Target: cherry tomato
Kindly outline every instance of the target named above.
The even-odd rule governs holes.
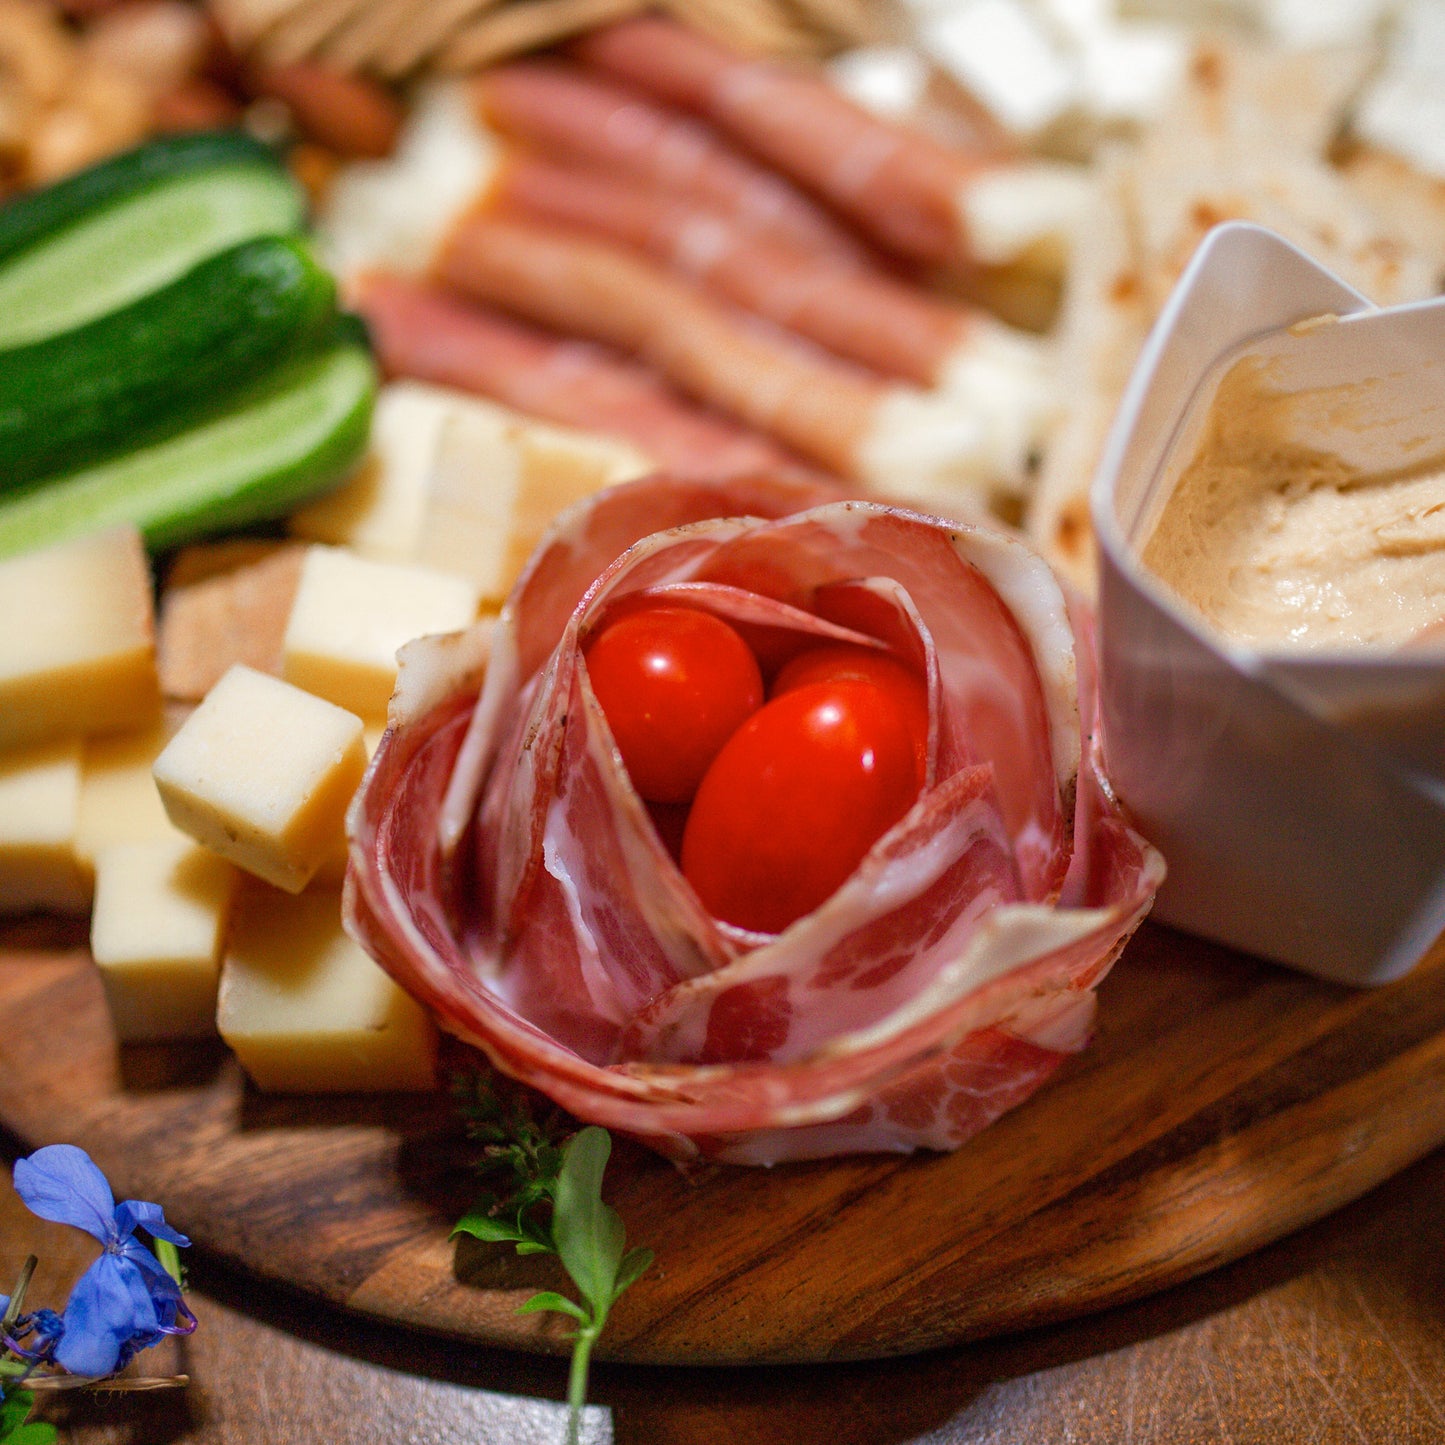
[[[682,606],[660,605],[630,612],[602,629],[586,646],[584,654],[593,689],[606,716],[627,771],[641,798],[653,803],[688,802],[720,748],[763,702],[763,685],[757,661],[740,635],[728,624],[707,613]]]
[[[893,654],[850,643],[829,643],[810,649],[795,656],[781,668],[772,685],[769,696],[776,697],[799,686],[837,679],[850,679],[871,682],[889,695],[904,714],[913,741],[918,785],[922,789],[927,773],[929,716],[927,687],[923,679]]]
[[[904,710],[884,689],[865,681],[841,679],[797,687],[772,700],[747,720],[721,750],[698,788],[683,837],[682,871],[714,917],[758,932],[777,932],[823,902],[852,873],[874,842],[906,812],[919,794],[913,742]]]

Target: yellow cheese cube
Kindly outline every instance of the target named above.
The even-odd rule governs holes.
[[[561,510],[608,485],[644,474],[653,468],[644,456],[624,443],[517,418],[499,432],[495,416],[457,407],[446,418],[440,431],[417,559],[427,565],[468,576],[478,583],[486,601],[503,600],[528,557]]]
[[[339,893],[315,888],[293,898],[249,884],[238,902],[222,970],[217,1018],[219,1030],[255,1083],[262,1089],[283,1092],[320,1092],[430,1089],[435,1085],[435,1029],[428,1015],[341,929]]]
[[[504,598],[522,565],[559,510],[604,486],[652,471],[652,461],[625,441],[543,424],[509,409],[450,388],[401,380],[383,388],[374,413],[371,455],[357,475],[336,491],[294,514],[289,525],[293,534],[315,541],[348,546],[365,557],[417,563],[473,579],[492,602]]]
[[[114,843],[178,836],[167,815],[152,774],[152,766],[173,730],[163,722],[143,731],[89,739],[83,745],[79,810],[75,846],[81,859],[93,865],[98,852]]]
[[[158,757],[152,770],[167,812],[175,826],[246,870],[290,892],[298,892],[342,845],[345,811],[366,767],[362,720],[283,681],[238,664],[227,671]]]
[[[0,755],[0,912],[39,909],[82,913],[90,903],[90,877],[74,851],[81,785],[81,746],[78,738],[42,744]]]
[[[125,526],[0,560],[0,615],[7,623],[0,635],[0,749],[51,738],[141,728],[158,716],[160,699],[155,660],[153,610],[149,570],[139,533]]]
[[[397,676],[397,648],[417,637],[460,630],[475,620],[480,600],[477,586],[461,577],[414,566],[363,558],[345,550],[318,546],[308,549],[283,642],[283,676],[288,681],[353,712],[374,718],[384,715]]]
[[[381,388],[373,412],[370,450],[360,469],[340,487],[293,514],[287,526],[291,534],[313,541],[349,546],[362,555],[382,560],[411,561],[416,558],[438,437],[444,418],[456,404],[469,401],[462,392],[421,382],[400,379]],[[489,410],[488,403],[474,402],[478,409]]]
[[[99,967],[117,1036],[122,1042],[214,1035],[220,951],[236,877],[234,866],[187,838],[174,836],[146,841],[115,843],[101,850],[96,860],[96,891],[91,933],[91,952]]]

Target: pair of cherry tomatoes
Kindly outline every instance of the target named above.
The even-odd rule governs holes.
[[[592,638],[584,652],[592,685],[634,785],[667,831],[687,806],[680,844],[681,869],[713,916],[745,929],[776,933],[820,904],[852,873],[874,842],[909,809],[925,781],[928,723],[926,688],[915,674],[887,653],[859,646],[830,644],[806,650],[782,667],[766,703],[759,663],[739,633],[712,614],[669,604],[628,613]]]

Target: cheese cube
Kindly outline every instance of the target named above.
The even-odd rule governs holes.
[[[561,510],[608,485],[644,474],[653,468],[648,460],[627,444],[517,418],[499,433],[494,416],[461,407],[450,412],[440,432],[417,559],[427,565],[461,573],[478,583],[486,601],[503,600],[528,557]]]
[[[246,870],[290,892],[298,892],[342,845],[345,811],[366,767],[362,720],[287,683],[238,664],[229,669],[158,757],[152,770],[167,812],[175,826]]]
[[[221,944],[237,874],[231,864],[185,837],[175,836],[147,841],[111,844],[97,856],[95,901],[91,932],[91,950],[101,974],[117,1037],[123,1042],[214,1035]]]
[[[81,746],[78,738],[41,744],[0,755],[0,913],[40,909],[82,913],[90,904],[90,885],[87,871],[76,855],[75,841],[81,786]]]
[[[248,885],[239,900],[222,970],[217,1018],[220,1032],[258,1088],[284,1092],[318,1092],[431,1089],[435,1084],[435,1029],[428,1015],[342,930],[339,893],[315,888],[292,898],[257,885]]]
[[[125,526],[0,560],[0,617],[7,620],[0,637],[0,750],[50,738],[141,728],[158,716],[160,697],[156,669],[150,573],[138,531]]]
[[[288,530],[312,541],[347,546],[361,555],[379,560],[413,562],[473,579],[490,601],[503,599],[521,567],[560,510],[604,486],[648,473],[654,464],[630,444],[607,437],[542,424],[509,409],[453,389],[414,381],[397,381],[383,388],[374,413],[371,452],[365,465],[344,486],[293,515]]]
[[[363,555],[381,560],[412,561],[417,555],[437,443],[443,421],[453,407],[468,400],[456,390],[402,379],[385,385],[379,392],[373,413],[370,450],[360,469],[340,487],[294,513],[287,526],[293,535],[318,542],[349,546]],[[472,403],[480,412],[495,412],[499,431],[504,413],[481,402]]]
[[[152,765],[174,729],[163,722],[141,732],[87,739],[82,746],[81,781],[75,848],[79,857],[92,866],[100,850],[114,843],[179,836],[168,818],[152,774]]]
[[[283,643],[282,664],[284,679],[355,713],[375,718],[383,716],[397,676],[396,650],[416,637],[459,630],[475,620],[480,600],[478,588],[464,578],[424,568],[363,558],[344,550],[317,546],[307,551]]]

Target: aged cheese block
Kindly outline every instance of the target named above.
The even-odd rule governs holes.
[[[90,882],[87,869],[76,854],[76,834],[81,792],[81,745],[79,739],[65,739],[0,754],[0,912],[19,912],[37,909],[82,913],[90,903]]]
[[[343,485],[293,514],[287,526],[293,535],[320,542],[349,546],[364,556],[403,562],[415,560],[424,521],[427,495],[439,431],[447,412],[465,396],[449,389],[409,380],[398,380],[381,388],[373,412],[370,451],[359,471]]]
[[[475,620],[480,602],[479,588],[463,577],[421,567],[364,558],[343,549],[318,546],[308,549],[283,643],[283,676],[288,682],[364,717],[383,717],[396,679],[398,648],[417,637],[460,630]]]
[[[159,716],[160,697],[155,658],[151,579],[140,535],[126,526],[0,560],[0,616],[7,624],[0,632],[0,750],[50,738],[141,728]]]
[[[124,1042],[214,1035],[220,951],[237,874],[233,865],[185,837],[174,835],[146,841],[114,843],[102,849],[96,859],[95,900],[91,931],[91,952],[100,970],[117,1037]]]
[[[397,381],[384,388],[375,410],[371,455],[352,481],[292,516],[290,531],[309,540],[347,546],[369,558],[417,563],[473,579],[487,600],[501,601],[527,557],[560,510],[604,486],[652,471],[651,460],[625,442],[540,423],[509,409],[452,389],[414,381]]]
[[[358,717],[283,681],[238,664],[229,669],[158,757],[153,772],[167,812],[175,826],[246,870],[288,891],[299,892],[342,844],[345,811],[366,767],[362,722]]]
[[[172,730],[163,721],[143,731],[85,739],[82,749],[80,798],[75,847],[80,859],[93,865],[96,855],[109,844],[178,836],[166,813],[151,771]]]
[[[431,1089],[435,1083],[435,1030],[428,1015],[341,929],[339,892],[317,886],[293,897],[248,881],[239,898],[223,963],[217,1017],[219,1030],[254,1082],[262,1089],[283,1092],[328,1092]]]

